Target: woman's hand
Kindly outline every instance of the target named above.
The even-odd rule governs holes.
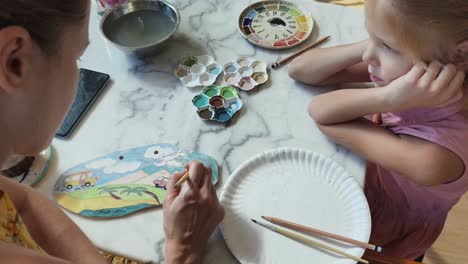
[[[224,217],[224,210],[218,200],[216,192],[211,180],[212,173],[211,169],[196,161],[193,161],[185,166],[186,171],[174,175],[171,181],[168,185],[168,190],[166,198],[164,202],[164,229],[166,237],[166,263],[201,263],[202,255],[208,240],[216,227]],[[178,188],[174,185],[188,169],[189,175],[189,179]]]
[[[422,65],[418,64],[414,66],[407,74],[395,80],[385,87],[385,96],[387,101],[392,107],[398,111],[402,111],[414,108],[423,107],[441,107],[463,99],[463,85],[465,78],[465,73],[457,70],[456,66],[451,64],[447,65],[443,65],[438,62],[432,62],[427,69]]]

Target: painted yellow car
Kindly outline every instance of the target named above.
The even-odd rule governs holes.
[[[71,189],[77,187],[90,187],[95,185],[98,179],[97,177],[91,177],[91,172],[89,171],[83,171],[69,175],[64,178],[64,187],[67,189]]]

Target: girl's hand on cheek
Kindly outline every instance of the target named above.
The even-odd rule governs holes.
[[[463,86],[466,74],[462,71],[457,71],[456,66],[451,64],[445,66],[440,63],[435,61],[430,64],[427,68],[420,64],[416,64],[407,74],[393,81],[384,88],[387,102],[391,105],[393,109],[400,111],[421,107],[441,107],[463,99]]]

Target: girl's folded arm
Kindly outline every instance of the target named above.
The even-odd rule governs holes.
[[[329,48],[315,49],[310,50],[293,60],[289,69],[289,76],[294,79],[301,82],[313,85],[328,85],[341,83],[364,82],[369,82],[370,79],[366,63],[362,62],[362,56],[367,46],[367,40],[362,42],[334,47]]]
[[[465,169],[464,163],[460,157],[448,149],[437,144],[415,137],[407,135],[396,135],[386,129],[379,126],[363,118],[360,118],[352,121],[328,125],[318,124],[319,129],[330,138],[337,143],[342,145],[370,162],[375,163],[390,171],[397,173],[420,185],[429,186],[437,185],[453,181],[463,175]]]

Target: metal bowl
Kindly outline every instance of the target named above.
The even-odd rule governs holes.
[[[144,53],[157,51],[167,43],[168,41],[177,30],[180,24],[180,13],[173,5],[161,0],[132,0],[123,3],[108,11],[102,18],[100,25],[100,29],[103,36],[114,45],[121,50],[127,53]],[[111,32],[115,29],[117,22],[120,18],[133,12],[140,11],[142,10],[149,10],[159,12],[164,15],[169,17],[175,23],[174,29],[162,38],[154,43],[128,46],[118,43],[112,36]]]

